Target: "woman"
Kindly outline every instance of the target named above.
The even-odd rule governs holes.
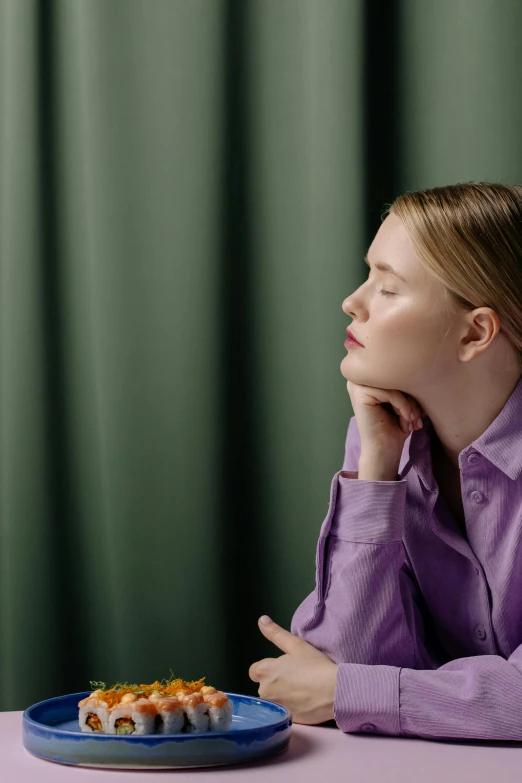
[[[316,557],[316,588],[296,610],[289,633],[270,621],[259,628],[287,655],[256,662],[249,675],[260,684],[259,695],[288,705],[296,722],[317,723],[333,717],[341,731],[429,737],[522,740],[522,187],[478,182],[407,193],[392,204],[368,251],[369,278],[342,303],[359,346],[349,345],[341,366],[355,415],[349,421],[343,467],[332,480],[329,512],[321,528]]]

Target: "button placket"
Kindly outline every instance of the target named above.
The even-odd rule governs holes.
[[[478,505],[483,503],[487,498],[483,492],[474,489],[469,496],[472,501]],[[486,641],[488,638],[488,633],[483,625],[477,625],[474,630],[474,634],[477,639],[481,641]],[[477,452],[473,451],[467,455],[467,464],[472,465],[476,464],[480,460],[480,456]],[[477,575],[482,575],[479,567],[475,565],[474,567]]]
[[[482,504],[488,500],[487,496],[485,493],[475,489],[469,493],[469,498],[474,504],[478,505]],[[467,455],[466,460],[467,464],[472,465],[477,463],[480,459],[481,455],[476,452],[477,451],[473,451]],[[463,491],[462,493],[463,501],[467,494],[464,489],[464,486],[462,486]],[[464,476],[463,479],[462,484],[464,484]],[[468,482],[470,478],[468,475]]]

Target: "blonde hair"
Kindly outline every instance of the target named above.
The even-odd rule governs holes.
[[[428,270],[443,284],[444,298],[448,309],[456,313],[481,307],[490,307],[497,313],[501,325],[500,330],[518,351],[522,363],[522,186],[485,182],[468,182],[405,193],[397,197],[384,214],[392,213],[402,221],[421,261]]]

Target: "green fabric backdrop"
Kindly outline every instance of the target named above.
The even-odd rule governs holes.
[[[352,411],[339,366],[345,354],[343,300],[367,275],[362,258],[378,226],[384,205],[406,190],[468,180],[522,181],[520,0],[103,0],[0,0],[0,710],[16,710],[53,695],[87,689],[89,679],[149,681],[169,674],[208,681],[226,690],[257,694],[247,670],[256,659],[281,654],[258,632],[257,617],[266,612],[286,628],[297,605],[315,587],[315,543],[327,510],[331,477],[342,465],[346,430]]]

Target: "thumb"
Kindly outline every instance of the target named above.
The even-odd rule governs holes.
[[[258,625],[264,636],[277,646],[285,653],[293,654],[303,650],[303,645],[307,644],[304,640],[294,635],[277,624],[273,621],[267,615],[263,615],[258,621]]]

